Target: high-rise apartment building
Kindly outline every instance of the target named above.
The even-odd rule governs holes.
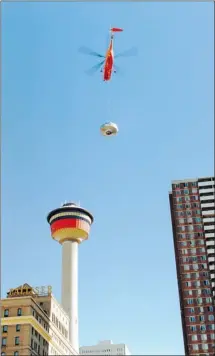
[[[40,355],[44,356],[53,355],[77,355],[78,353],[74,351],[69,340],[69,317],[51,293],[51,287],[43,287],[33,288],[27,284],[10,290],[7,294],[7,298],[1,300],[1,325],[2,329],[1,334],[1,356],[17,356]]]
[[[84,346],[80,347],[79,351],[80,355],[93,355],[91,356],[98,355],[104,355],[108,356],[113,355],[131,355],[131,354],[126,344],[112,344],[114,343],[110,340],[103,340],[105,341],[100,341],[97,345],[89,346]]]
[[[173,233],[177,273],[180,303],[184,341],[185,351],[186,355],[206,355],[211,356],[215,354],[215,304],[214,300],[215,292],[215,206],[214,177],[204,177],[206,178],[179,180],[172,182],[172,190],[169,195]]]

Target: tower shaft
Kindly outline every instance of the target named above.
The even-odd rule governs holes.
[[[78,320],[78,243],[74,241],[65,241],[62,245],[62,305],[64,309],[67,313],[70,319],[69,332],[69,338],[73,348],[78,352],[79,350]]]

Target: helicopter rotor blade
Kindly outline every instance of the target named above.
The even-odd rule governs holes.
[[[92,75],[101,68],[101,67],[104,63],[106,61],[103,60],[102,62],[98,63],[88,70],[87,69],[86,74],[91,75]]]
[[[102,58],[104,58],[104,55],[102,55],[86,47],[83,46],[79,48],[79,51],[80,53],[94,56]]]
[[[136,47],[132,47],[131,49],[124,51],[116,55],[115,58],[124,57],[136,56],[137,54],[137,49]]]

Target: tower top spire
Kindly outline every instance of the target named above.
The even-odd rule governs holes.
[[[80,203],[70,202],[65,201],[61,206],[62,207],[80,207]]]

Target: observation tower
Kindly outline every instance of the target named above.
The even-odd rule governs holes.
[[[67,312],[70,319],[69,332],[69,339],[74,349],[79,352],[78,320],[78,245],[83,241],[88,239],[91,225],[93,222],[93,216],[88,211],[74,203],[65,203],[60,207],[50,212],[47,217],[47,220],[50,225],[52,238],[62,244],[62,292],[61,296],[63,309]]]

